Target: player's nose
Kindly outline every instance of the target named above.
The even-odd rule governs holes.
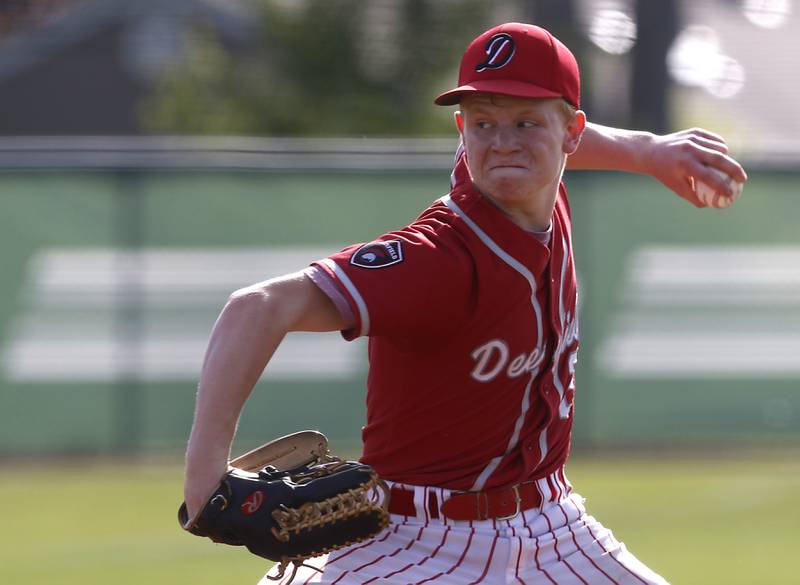
[[[503,125],[498,127],[497,128],[492,137],[491,147],[497,152],[512,152],[519,149],[519,139],[513,127]]]

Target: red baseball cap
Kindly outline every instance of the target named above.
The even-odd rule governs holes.
[[[580,107],[580,85],[578,64],[572,52],[547,30],[533,25],[521,23],[506,23],[488,30],[475,39],[467,48],[461,60],[458,87],[439,95],[434,102],[438,105],[456,105],[467,93],[484,92],[526,98],[541,98],[562,97],[576,108]]]

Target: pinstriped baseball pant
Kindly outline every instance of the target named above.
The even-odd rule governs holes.
[[[639,561],[605,528],[591,516],[586,514],[582,497],[574,493],[564,493],[555,501],[544,504],[542,509],[526,510],[512,520],[454,521],[431,517],[424,505],[419,505],[417,517],[393,516],[388,528],[373,539],[309,560],[308,564],[321,568],[322,572],[302,567],[290,582],[290,569],[279,585],[299,584],[382,585],[428,584],[432,585],[503,584],[534,585],[610,584],[667,585],[666,581]],[[418,488],[417,502],[426,502],[429,488]],[[269,585],[277,582],[264,577],[258,585]]]

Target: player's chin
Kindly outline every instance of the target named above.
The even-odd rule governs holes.
[[[526,176],[524,177],[507,177],[499,178],[491,182],[491,187],[489,191],[497,200],[514,201],[527,199],[528,195],[531,191],[531,180]]]

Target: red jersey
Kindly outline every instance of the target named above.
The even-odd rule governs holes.
[[[574,371],[578,341],[576,313],[577,290],[571,240],[571,224],[566,191],[562,183],[554,208],[550,246],[515,224],[473,187],[462,156],[457,164],[451,193],[435,202],[411,224],[367,244],[352,246],[314,264],[329,276],[347,300],[356,324],[344,337],[369,336],[369,368],[363,460],[387,480],[461,490],[479,490],[544,477],[561,467],[567,458],[573,417]]]

